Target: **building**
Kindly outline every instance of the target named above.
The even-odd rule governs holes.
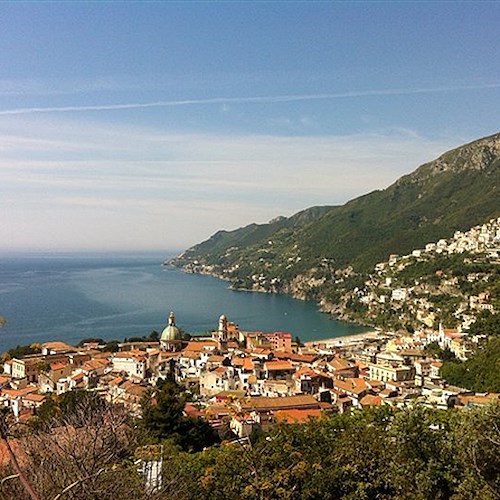
[[[223,313],[219,319],[218,329],[213,332],[213,339],[217,344],[217,349],[220,353],[227,352],[228,342],[228,322],[226,317]]]
[[[160,337],[160,346],[163,351],[178,351],[182,349],[186,343],[183,340],[182,335],[179,329],[175,324],[175,316],[173,312],[170,312],[168,324],[163,331]]]
[[[292,335],[287,332],[275,331],[277,332],[247,332],[245,336],[246,338],[246,345],[247,349],[252,350],[259,348],[267,348],[276,351],[281,351],[290,352],[292,349]]]
[[[116,372],[125,373],[133,379],[142,380],[146,378],[147,370],[147,354],[141,351],[126,351],[114,353],[111,360],[113,365],[113,370]]]

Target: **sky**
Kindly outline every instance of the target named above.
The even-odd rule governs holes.
[[[338,205],[367,192],[387,187],[396,179],[451,148],[499,131],[500,107],[500,2],[360,2],[117,2],[16,2],[2,2],[0,9],[0,250],[181,250],[203,240],[219,229],[231,230],[253,222],[260,223],[316,205]]]

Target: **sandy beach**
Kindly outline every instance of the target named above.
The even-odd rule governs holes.
[[[371,330],[371,331],[350,335],[325,339],[308,341],[304,343],[307,347],[311,347],[324,346],[325,348],[336,347],[341,347],[355,344],[362,343],[369,340],[374,340],[383,338],[388,335],[377,330]]]

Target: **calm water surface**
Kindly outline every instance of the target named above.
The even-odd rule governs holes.
[[[237,322],[242,330],[288,331],[304,340],[320,339],[362,332],[364,328],[333,320],[318,311],[316,304],[297,300],[281,295],[234,291],[228,289],[227,283],[211,277],[185,273],[175,268],[160,265],[166,255],[157,253],[125,254],[73,254],[5,255],[0,256],[0,314],[7,318],[7,323],[0,331],[0,353],[16,345],[58,339],[75,343],[86,337],[100,337],[106,339],[122,339],[128,336],[142,336],[164,328],[171,310],[175,312],[177,325],[191,333],[203,333],[216,328],[219,316],[224,313],[230,321]]]

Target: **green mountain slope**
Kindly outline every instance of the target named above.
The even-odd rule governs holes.
[[[289,218],[282,217],[263,225],[253,224],[234,231],[219,231],[208,240],[189,249],[170,262],[189,271],[210,273],[230,280],[234,286],[272,291],[294,292],[294,285],[301,276],[311,280],[329,280],[336,272],[349,266],[358,271],[368,270],[391,254],[403,254],[437,239],[450,237],[456,230],[465,230],[500,214],[500,133],[478,140],[450,151],[403,177],[384,190],[376,191],[354,199],[341,206],[309,208]]]

